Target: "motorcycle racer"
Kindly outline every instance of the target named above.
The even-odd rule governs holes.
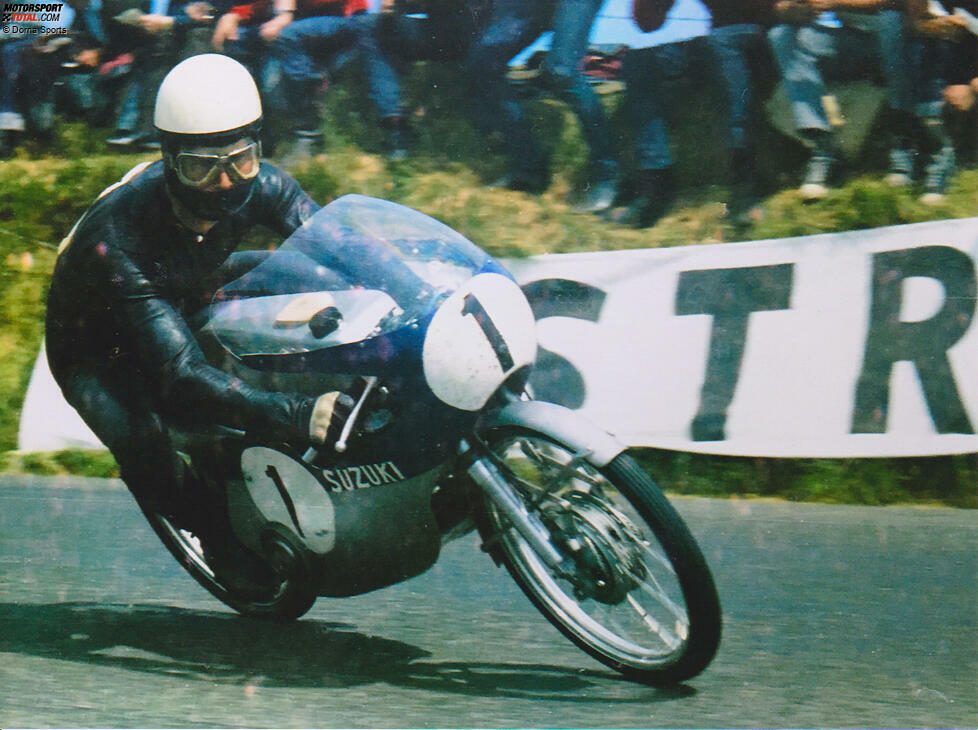
[[[52,373],[67,400],[117,459],[123,480],[142,506],[166,515],[199,537],[213,560],[221,561],[222,545],[231,535],[225,512],[209,503],[201,486],[178,457],[164,427],[170,420],[195,426],[222,425],[285,441],[321,443],[339,433],[353,403],[349,396],[332,391],[319,397],[259,390],[208,364],[184,319],[219,281],[229,281],[260,260],[258,252],[233,252],[254,225],[264,224],[285,238],[319,209],[291,176],[261,160],[259,133],[263,114],[256,85],[244,66],[224,55],[206,54],[189,58],[172,69],[158,89],[154,119],[162,143],[163,159],[138,166],[100,196],[63,241],[51,282],[46,318],[46,349]],[[264,576],[265,564],[241,567],[237,556],[246,551],[228,551],[226,573],[244,570],[250,583]]]

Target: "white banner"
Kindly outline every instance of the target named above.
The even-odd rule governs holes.
[[[65,400],[49,369],[45,351],[42,346],[32,372],[21,413],[19,428],[18,447],[19,451],[51,451],[71,448],[90,449],[104,449],[104,447],[75,411]]]
[[[629,444],[720,454],[805,457],[902,456],[978,451],[974,428],[978,410],[978,333],[972,322],[975,309],[975,258],[978,253],[978,218],[762,242],[542,257],[510,265],[538,305],[540,344],[558,357],[543,354],[544,367],[537,380],[539,397],[558,399],[577,407]],[[550,384],[545,374],[548,359],[554,364]],[[552,283],[526,284],[547,277]]]
[[[629,444],[705,453],[787,457],[905,456],[978,452],[978,334],[974,325],[978,247],[978,218],[762,242],[545,256],[507,262],[533,303],[542,348],[534,385],[538,397],[574,407]],[[78,417],[72,422],[47,370],[39,364],[31,381],[21,425],[20,449],[31,450],[78,445]]]

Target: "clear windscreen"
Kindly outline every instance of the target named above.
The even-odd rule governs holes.
[[[438,302],[481,270],[489,258],[483,251],[462,236],[436,220],[404,206],[364,196],[352,195],[338,199],[322,209],[258,265],[217,291],[205,329],[235,356],[301,353],[363,340],[406,326],[430,313]]]

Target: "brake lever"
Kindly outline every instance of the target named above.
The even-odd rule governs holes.
[[[378,377],[374,376],[365,376],[366,385],[359,399],[351,411],[342,430],[339,438],[334,445],[334,449],[339,453],[345,452],[348,440],[357,419],[368,397],[379,381]]]

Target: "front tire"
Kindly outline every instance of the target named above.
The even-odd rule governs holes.
[[[601,469],[589,464],[584,456],[538,432],[508,426],[489,433],[486,442],[494,462],[516,493],[548,529],[554,544],[574,568],[563,574],[547,565],[494,505],[488,501],[482,522],[487,543],[531,601],[555,627],[586,653],[632,680],[657,686],[683,682],[701,672],[715,656],[721,635],[721,611],[718,595],[706,561],[684,522],[652,480],[627,454],[621,454]]]

